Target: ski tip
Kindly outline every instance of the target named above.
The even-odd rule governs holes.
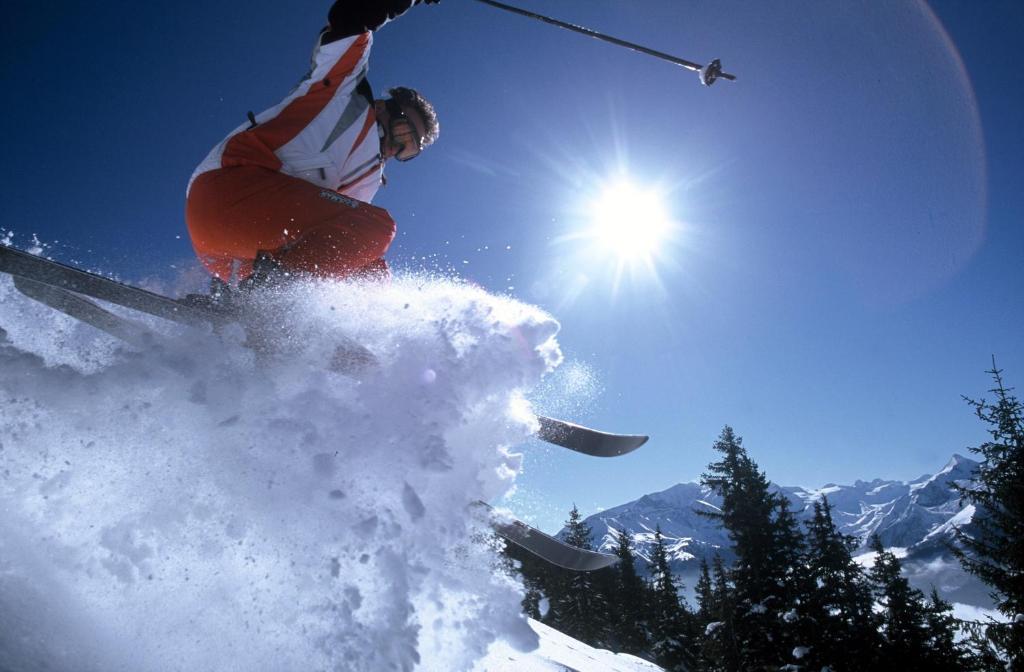
[[[648,435],[633,435],[608,433],[566,421],[539,415],[537,417],[540,426],[537,435],[541,440],[585,454],[597,457],[615,457],[627,454],[639,448],[649,440]]]
[[[630,437],[633,441],[628,444],[623,446],[622,452],[618,454],[626,454],[643,446],[649,441],[650,437],[646,435],[637,435]]]
[[[649,441],[649,436],[643,435],[606,435],[600,443],[596,443],[586,449],[575,448],[580,452],[599,457],[616,457],[628,454],[636,450],[641,447]]]

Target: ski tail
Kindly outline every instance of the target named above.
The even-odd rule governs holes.
[[[115,281],[108,278],[18,250],[8,246],[0,245],[0,272],[73,292],[173,321],[194,325],[222,321],[225,316],[184,304],[174,299]]]
[[[478,501],[477,505],[483,507],[491,516],[493,530],[505,540],[518,546],[548,563],[573,571],[593,571],[608,567],[618,562],[617,556],[574,547],[519,520],[496,512],[492,506]]]
[[[18,276],[13,276],[15,288],[24,295],[107,333],[134,346],[140,347],[151,341],[151,336],[145,328],[131,321],[114,314],[99,306],[87,298],[80,296],[64,289]]]

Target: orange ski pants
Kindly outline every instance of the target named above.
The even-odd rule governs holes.
[[[286,271],[338,279],[358,275],[388,277],[388,266],[382,257],[394,238],[396,226],[387,211],[297,178],[260,166],[242,165],[221,168],[198,175],[191,186],[186,205],[186,221],[194,249],[205,267],[218,278],[231,282],[248,276],[259,251],[267,251]]]

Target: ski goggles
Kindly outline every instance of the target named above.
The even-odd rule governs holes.
[[[422,140],[417,131],[415,126],[402,109],[400,104],[393,99],[388,99],[385,103],[389,118],[389,128],[388,139],[392,146],[398,149],[393,157],[401,162],[408,161],[417,157],[422,152]]]

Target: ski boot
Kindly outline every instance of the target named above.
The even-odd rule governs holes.
[[[280,287],[285,281],[289,275],[273,257],[269,251],[261,250],[254,261],[252,273],[239,283],[239,290],[248,293],[255,291]]]
[[[194,307],[219,312],[230,312],[234,307],[234,297],[230,286],[224,281],[217,277],[212,277],[210,281],[210,288],[208,294],[188,294],[178,301],[183,304]]]

